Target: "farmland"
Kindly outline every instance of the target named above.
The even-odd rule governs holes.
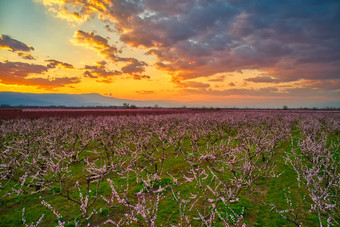
[[[0,226],[127,226],[274,226],[336,226],[340,225],[339,206],[340,170],[339,165],[340,111],[244,110],[223,110],[217,111],[199,110],[156,110],[96,111],[89,112],[73,111],[32,111],[28,113],[18,109],[1,113],[0,128]]]
[[[187,113],[196,113],[210,111],[209,109],[185,109],[187,108],[179,109],[168,109],[164,108],[158,109],[111,109],[71,108],[16,108],[0,108],[0,119],[6,120],[13,119],[33,119],[51,117],[57,117],[59,118],[70,117],[74,118],[88,116],[123,116],[130,115],[128,116],[139,115],[159,115],[164,114]]]

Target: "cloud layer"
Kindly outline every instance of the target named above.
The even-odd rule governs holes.
[[[122,63],[126,65],[121,68],[121,72],[116,70],[117,71],[106,71],[105,66],[107,63],[104,61],[99,63],[95,66],[86,66],[85,69],[89,69],[93,71],[91,72],[87,70],[84,75],[90,78],[102,77],[106,77],[115,75],[119,75],[123,73],[133,75],[131,74],[142,73],[145,71],[145,67],[148,65],[146,62],[137,60],[136,58],[130,57],[128,58],[124,57],[120,57],[118,49],[114,45],[110,45],[107,39],[99,35],[96,35],[94,32],[88,33],[81,30],[77,30],[74,35],[71,41],[76,45],[80,45],[93,50],[97,51],[97,53],[106,59],[111,61],[112,64]],[[97,76],[92,76],[94,72]]]
[[[7,61],[5,62],[0,62],[0,83],[10,85],[16,85],[35,86],[42,89],[47,89],[51,90],[57,87],[62,87],[70,84],[79,83],[80,79],[76,77],[69,77],[47,78],[42,78],[40,75],[48,71],[49,67],[41,65],[35,64],[31,64],[19,62],[11,62]],[[40,76],[38,77],[30,77],[32,76]]]
[[[108,44],[108,40],[105,38],[101,36],[94,34],[94,32],[90,33],[85,32],[81,30],[77,30],[74,34],[73,39],[70,41],[76,45],[80,45],[92,49],[96,51],[102,56],[107,59],[109,59],[113,62],[116,63],[118,59],[119,58],[115,55],[118,53],[118,49],[114,46]]]
[[[0,48],[3,49],[7,49],[14,52],[17,51],[30,52],[28,51],[34,50],[34,48],[24,43],[17,40],[11,38],[10,36],[6,35],[0,35]]]
[[[111,70],[107,68],[108,63],[105,61],[98,62],[94,65],[86,65],[80,68],[76,68],[71,64],[53,59],[45,60],[46,65],[36,64],[30,64],[22,62],[10,61],[0,62],[0,83],[8,85],[16,85],[35,86],[41,89],[54,89],[58,87],[74,84],[82,82],[79,77],[61,77],[49,76],[50,71],[57,68],[63,70],[75,70],[83,72],[84,77],[94,79],[98,82],[109,83],[113,82],[113,77],[124,74],[130,75],[125,78],[131,78],[137,80],[146,79],[150,79],[150,76],[140,74],[144,72],[147,65],[144,61],[139,61],[134,58],[123,58],[118,56],[119,50],[114,46],[109,44],[107,39],[95,34],[77,30],[74,34],[72,42],[77,45],[81,45],[95,50],[106,59],[111,60],[112,63],[116,64],[123,61],[124,65],[119,72],[119,70]],[[30,52],[34,50],[34,48],[20,41],[13,39],[7,35],[0,35],[0,48],[8,50],[27,60],[36,60]]]
[[[247,69],[256,69],[271,75],[256,80],[264,80],[296,81],[302,79],[339,79],[340,49],[340,2],[335,0],[322,0],[276,1],[266,0],[262,1],[230,0],[190,0],[186,1],[176,0],[79,0],[70,2],[62,0],[43,0],[44,4],[55,9],[62,9],[70,14],[76,14],[84,18],[89,18],[97,14],[99,19],[112,22],[120,35],[121,41],[132,46],[147,48],[149,54],[156,56],[157,60],[156,67],[172,74],[174,81],[191,79],[199,77],[208,77],[221,72],[232,72]],[[106,42],[92,33],[86,42],[90,40],[103,45],[92,47],[113,61],[117,60],[115,47],[108,46]],[[78,31],[76,37],[84,34]]]
[[[13,52],[16,52],[18,56],[22,57],[23,59],[30,60],[35,60],[35,59],[31,53],[28,52],[35,50],[34,49],[34,48],[22,42],[12,38],[10,36],[6,35],[0,35],[0,49],[6,49]]]

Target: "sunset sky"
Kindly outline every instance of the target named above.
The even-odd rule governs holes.
[[[223,106],[278,107],[285,105],[295,107],[302,106],[340,106],[340,0],[186,0],[0,0],[0,91],[7,91],[37,93],[65,93],[74,94],[93,93],[125,99],[150,100],[168,100],[180,102],[187,105]]]

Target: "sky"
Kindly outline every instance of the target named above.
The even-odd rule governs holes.
[[[283,0],[279,1],[267,0],[159,0],[0,0],[0,91],[39,93],[64,93],[73,94],[96,93],[117,98],[141,100],[167,100],[179,102],[189,106],[250,107],[283,107],[340,106],[340,0]]]

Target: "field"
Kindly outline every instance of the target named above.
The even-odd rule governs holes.
[[[4,120],[15,119],[33,119],[51,117],[72,117],[95,116],[123,116],[130,115],[128,116],[139,115],[156,115],[165,114],[186,113],[188,112],[193,113],[206,112],[210,110],[206,109],[168,109],[164,108],[158,109],[88,109],[76,108],[74,109],[70,108],[66,109],[60,108],[0,108],[0,119]]]
[[[246,110],[125,110],[88,111],[70,110],[37,110],[10,109],[0,112],[0,138],[1,142],[0,165],[0,226],[200,226],[340,226],[339,206],[340,170],[339,165],[340,111]]]

